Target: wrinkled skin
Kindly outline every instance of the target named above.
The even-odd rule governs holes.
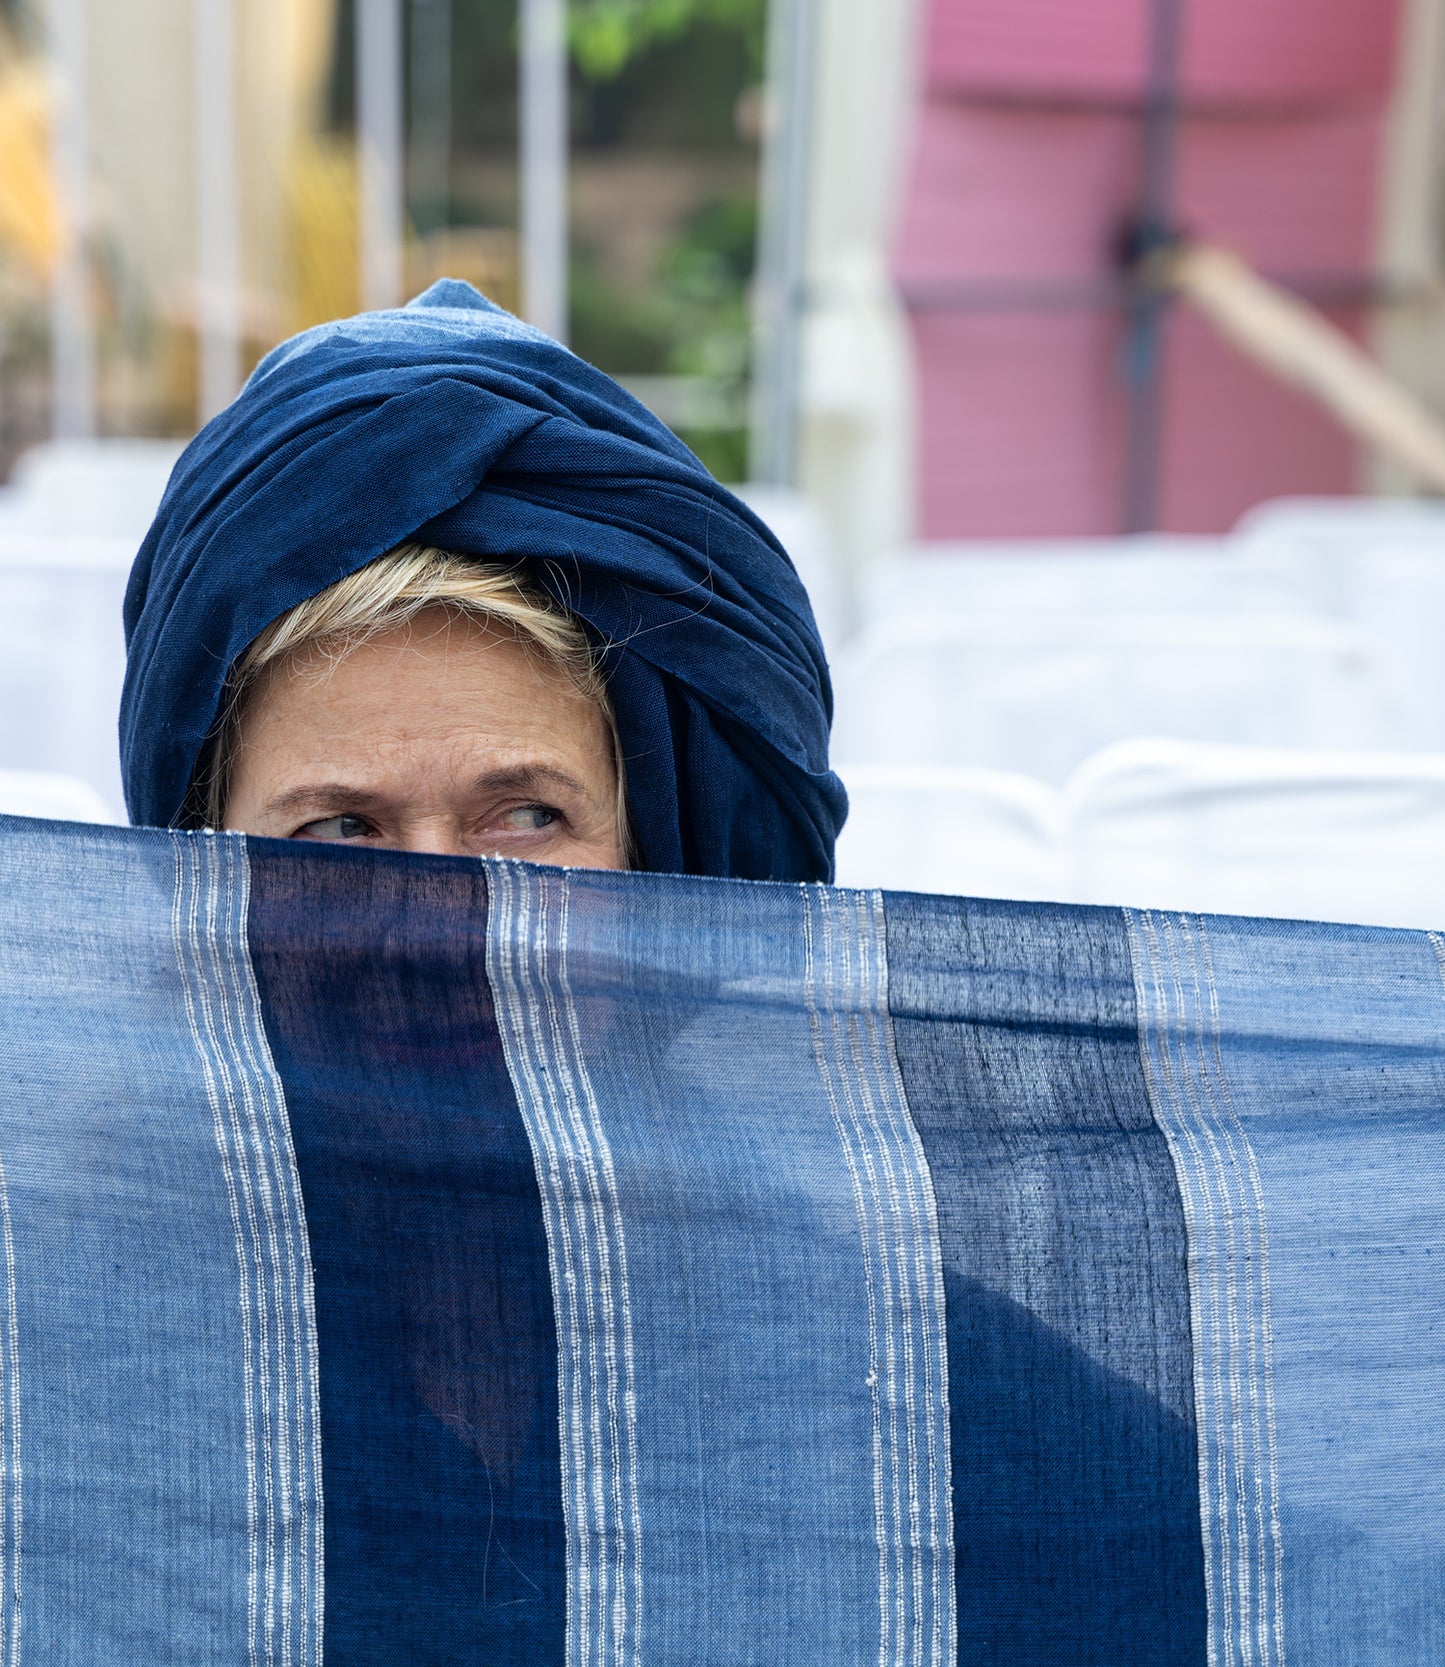
[[[455,855],[498,855],[552,864],[600,868],[625,867],[613,750],[606,717],[567,677],[512,640],[438,609],[353,647],[336,659],[313,649],[269,668],[246,702],[224,815],[226,828],[253,834]]]

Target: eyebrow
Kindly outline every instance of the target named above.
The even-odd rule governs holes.
[[[267,813],[281,814],[305,808],[314,808],[323,812],[354,808],[363,811],[380,807],[388,801],[385,795],[353,785],[337,782],[302,783],[281,793],[266,802]],[[476,794],[491,792],[527,792],[550,786],[585,794],[583,784],[566,771],[539,763],[513,766],[483,772],[472,780],[469,791]]]
[[[542,786],[559,787],[581,793],[585,792],[583,784],[569,773],[556,767],[539,764],[525,764],[483,773],[474,779],[471,787],[474,792],[505,791],[526,791]]]

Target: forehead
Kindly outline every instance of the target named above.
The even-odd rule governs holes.
[[[310,643],[267,669],[242,719],[247,745],[282,734],[294,745],[343,747],[391,745],[415,748],[424,743],[482,741],[513,746],[544,744],[549,751],[572,754],[610,751],[604,714],[564,669],[548,661],[538,649],[480,623],[439,612],[351,643]]]

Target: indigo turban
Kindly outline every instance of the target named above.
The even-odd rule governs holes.
[[[407,539],[523,567],[582,620],[600,649],[619,728],[640,867],[746,878],[828,880],[847,798],[826,762],[832,691],[806,592],[776,539],[658,421],[607,377],[456,280],[442,280],[407,307],[322,325],[280,346],[262,361],[237,400],[198,435],[180,460],[136,562],[125,604],[128,663],[119,730],[128,810],[137,824],[176,825],[234,660],[269,622]]]

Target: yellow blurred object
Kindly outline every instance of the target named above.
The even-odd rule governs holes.
[[[1445,494],[1445,422],[1384,370],[1375,359],[1316,308],[1263,277],[1231,250],[1207,243],[1186,241],[1152,256],[1142,269],[1144,280],[1174,292],[1196,309],[1222,336],[1250,360],[1316,400],[1355,437],[1395,460],[1410,476],[1435,494]]]
[[[297,331],[359,310],[359,183],[354,147],[348,140],[309,135],[292,152],[288,180],[289,231],[292,266],[290,328]],[[408,229],[405,276],[408,295],[418,293],[442,276],[465,279],[510,310],[518,306],[518,254],[516,233],[505,228],[452,228],[421,240]]]
[[[464,279],[504,308],[516,312],[519,305],[519,253],[517,233],[507,228],[455,227],[412,242],[407,250],[407,286],[409,295],[419,293],[441,277]]]
[[[40,65],[14,60],[0,63],[0,244],[43,275],[49,276],[61,250],[62,232],[52,185],[49,154],[50,100],[43,72]]]
[[[359,183],[354,146],[348,141],[312,136],[299,141],[289,162],[288,199],[293,279],[293,328],[298,329],[355,313],[359,308]]]

